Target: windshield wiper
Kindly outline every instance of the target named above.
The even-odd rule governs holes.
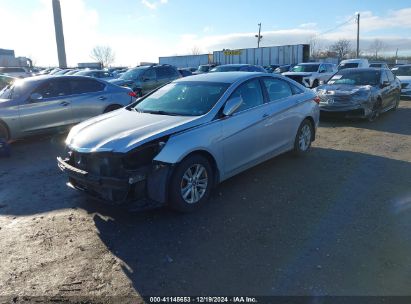
[[[157,111],[155,110],[143,111],[139,110],[143,113],[156,114],[161,115],[165,115],[176,116],[181,114],[169,112],[158,110]]]

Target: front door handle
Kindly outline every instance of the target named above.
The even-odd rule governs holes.
[[[263,113],[263,118],[266,118],[270,116],[268,115],[270,114],[266,113],[264,115]]]
[[[65,106],[63,107],[70,105],[70,102],[64,101],[59,104],[63,106]]]
[[[101,96],[97,99],[101,100],[105,100],[108,98],[104,96]]]

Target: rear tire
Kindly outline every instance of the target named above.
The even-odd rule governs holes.
[[[186,213],[194,211],[203,205],[209,198],[213,183],[213,171],[210,162],[205,158],[200,155],[192,155],[183,160],[176,168],[171,178],[169,186],[169,192],[170,206],[175,210]]]
[[[7,128],[4,124],[0,123],[0,139],[4,139],[4,140],[8,141],[10,140],[10,136]]]
[[[297,134],[295,138],[294,145],[293,154],[298,156],[306,154],[309,150],[314,137],[314,127],[309,119],[305,119],[301,124],[297,132]]]
[[[107,113],[121,108],[123,106],[119,105],[111,105],[109,106],[105,109],[103,113]]]

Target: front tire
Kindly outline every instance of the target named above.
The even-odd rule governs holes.
[[[306,154],[309,150],[314,137],[314,127],[309,119],[305,119],[301,124],[297,132],[297,134],[295,138],[294,145],[293,153],[298,156]]]
[[[313,83],[312,88],[315,88],[319,86],[319,82],[316,78]]]
[[[374,121],[379,117],[381,109],[381,104],[382,104],[381,100],[378,100],[374,105],[372,110],[370,114],[368,115],[367,119],[369,122],[373,122]]]
[[[191,212],[199,208],[208,200],[213,183],[213,171],[209,161],[200,155],[192,155],[183,160],[176,168],[172,176],[169,187],[170,206],[174,209],[181,212]]]

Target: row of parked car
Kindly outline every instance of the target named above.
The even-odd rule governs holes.
[[[102,70],[51,70],[48,75],[40,77],[32,77],[14,84],[16,78],[0,74],[0,85],[5,88],[0,91],[0,138],[14,139],[41,132],[45,129],[61,127],[82,121],[87,118],[120,108],[164,85],[182,77],[181,73],[172,65],[146,65],[129,69],[117,78],[113,76],[112,71]],[[361,117],[373,120],[382,112],[398,105],[401,93],[409,96],[411,92],[411,66],[396,67],[392,71],[385,67],[379,68],[361,68],[369,64],[362,59],[342,61],[338,67],[329,63],[303,63],[295,65],[289,72],[282,73],[282,75],[314,90],[321,99],[320,106],[324,113],[341,112],[347,116]],[[262,67],[246,64],[231,64],[227,65],[209,66],[208,73],[235,72],[254,72],[267,73]],[[193,73],[200,74],[207,73],[203,66]],[[398,78],[402,80],[402,85]]]

